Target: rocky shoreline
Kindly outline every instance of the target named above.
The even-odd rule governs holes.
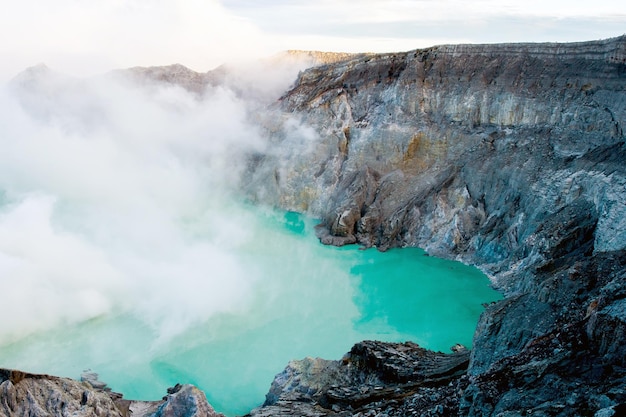
[[[456,352],[449,354],[437,353],[422,348],[410,341],[402,344],[365,341],[355,345],[341,361],[331,361],[309,358],[299,361],[292,361],[284,371],[275,378],[264,405],[252,411],[251,416],[266,416],[281,415],[296,406],[300,415],[312,416],[323,415],[372,415],[384,413],[388,415],[410,415],[417,411],[430,409],[439,414],[447,413],[458,407],[458,392],[466,382],[465,376],[469,360],[469,351],[459,346]]]
[[[265,405],[250,412],[250,416],[294,415],[307,416],[406,416],[410,415],[517,416],[620,416],[626,409],[626,71],[626,36],[601,41],[567,44],[448,45],[403,53],[357,56],[317,66],[301,73],[295,86],[284,95],[265,120],[270,150],[252,154],[242,187],[251,200],[323,218],[318,234],[324,243],[338,245],[355,243],[384,250],[393,247],[418,246],[435,255],[475,264],[487,273],[506,299],[487,306],[477,326],[471,353],[460,347],[448,354],[427,351],[412,343],[394,344],[367,341],[357,344],[340,362],[312,358],[291,362],[272,384]],[[127,415],[133,403],[136,415],[212,415],[213,411],[199,391],[188,385],[151,406],[136,402],[122,403],[113,395],[64,379],[4,371],[0,373],[0,415]],[[190,75],[177,68],[177,74]]]
[[[192,385],[178,385],[169,389],[166,396],[160,401],[134,401],[124,399],[122,394],[113,392],[102,382],[97,380],[97,374],[90,373],[81,381],[53,376],[28,373],[14,370],[0,369],[0,416],[30,416],[35,417],[72,415],[76,416],[141,417],[164,417],[187,416],[223,417],[208,404],[204,393]]]

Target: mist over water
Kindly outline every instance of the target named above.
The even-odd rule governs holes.
[[[89,80],[69,79],[40,67],[20,76],[12,86],[0,91],[0,284],[5,311],[12,319],[0,321],[0,366],[75,378],[88,367],[99,373],[102,380],[131,399],[158,399],[175,383],[194,383],[204,390],[213,407],[229,414],[242,414],[261,403],[274,375],[282,370],[289,360],[313,355],[336,360],[362,339],[413,340],[432,349],[445,351],[456,342],[469,346],[482,303],[498,297],[477,269],[428,257],[417,249],[382,252],[320,246],[312,233],[314,220],[292,213],[282,213],[244,203],[234,191],[245,166],[245,152],[266,150],[259,127],[248,121],[253,104],[227,88],[214,87],[201,97],[170,85],[134,85],[124,78],[106,77]]]
[[[246,122],[245,106],[230,91],[216,88],[202,101],[181,89],[171,86],[140,88],[112,79],[78,82],[47,73],[31,80],[15,94],[3,93],[2,151],[0,155],[0,186],[4,203],[0,213],[0,262],[3,280],[13,275],[10,298],[17,320],[0,324],[0,338],[20,337],[53,325],[78,322],[111,312],[132,310],[159,329],[166,338],[218,311],[227,311],[239,303],[256,277],[244,273],[228,250],[246,240],[245,213],[229,210],[228,190],[238,181],[239,154],[263,146],[254,128]],[[20,302],[27,295],[43,300],[38,311]],[[179,307],[167,313],[161,307],[166,302]]]

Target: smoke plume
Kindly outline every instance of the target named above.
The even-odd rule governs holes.
[[[79,322],[110,313],[133,311],[167,338],[214,314],[241,308],[256,277],[253,271],[245,270],[229,250],[248,241],[253,217],[233,202],[232,193],[245,166],[245,154],[262,151],[265,144],[257,128],[249,122],[251,104],[227,87],[212,87],[198,96],[172,84],[143,83],[139,86],[120,74],[83,80],[66,77],[39,65],[24,72],[0,93],[0,286],[3,290],[3,303],[14,319],[0,321],[0,342],[5,342],[58,325]]]

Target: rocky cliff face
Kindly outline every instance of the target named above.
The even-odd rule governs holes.
[[[322,217],[331,235],[382,249],[392,246],[425,245],[431,252],[465,254],[482,259],[482,263],[529,256],[516,254],[548,212],[555,212],[577,198],[591,203],[598,215],[598,227],[594,243],[595,251],[621,250],[626,243],[626,235],[620,221],[624,208],[610,202],[619,200],[625,186],[614,173],[624,141],[623,122],[626,117],[624,97],[624,38],[590,44],[530,45],[444,46],[402,54],[378,55],[315,68],[303,74],[296,87],[282,98],[283,110],[300,118],[305,126],[314,128],[306,143],[293,152],[285,145],[280,165],[270,158],[256,170],[260,191],[251,191],[262,198],[265,191],[286,207],[305,209]],[[488,236],[495,223],[505,223],[508,230],[498,230],[498,236]],[[302,138],[287,135],[283,145]],[[610,161],[599,154],[612,154]],[[437,194],[439,202],[427,197]],[[589,53],[599,47],[604,52]]]
[[[276,152],[255,157],[248,192],[257,200],[278,204],[287,209],[304,210],[323,219],[318,233],[323,242],[337,245],[353,243],[385,249],[398,246],[421,246],[434,254],[476,264],[486,271],[508,298],[488,308],[479,322],[468,371],[468,381],[451,410],[466,415],[519,415],[532,412],[548,415],[592,415],[599,410],[609,416],[626,401],[624,362],[626,335],[625,282],[626,230],[626,36],[603,41],[569,44],[468,45],[437,47],[405,53],[367,56],[304,71],[295,87],[281,98],[281,109],[287,122],[273,129]]]

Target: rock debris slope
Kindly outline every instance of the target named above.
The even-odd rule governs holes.
[[[385,249],[402,246],[421,246],[433,254],[476,264],[488,273],[507,299],[488,307],[479,322],[466,375],[450,383],[459,388],[443,402],[435,397],[415,413],[428,415],[430,410],[463,415],[619,415],[626,402],[626,287],[626,147],[624,128],[626,121],[626,36],[601,41],[561,44],[450,45],[403,53],[368,56],[313,68],[301,74],[295,87],[283,96],[280,103],[286,121],[281,129],[274,127],[277,152],[254,158],[249,193],[256,199],[289,209],[307,211],[323,219],[317,233],[323,242],[337,245],[353,243]],[[372,396],[372,412],[403,415],[418,393],[386,402]],[[335,406],[334,412],[356,410]]]

